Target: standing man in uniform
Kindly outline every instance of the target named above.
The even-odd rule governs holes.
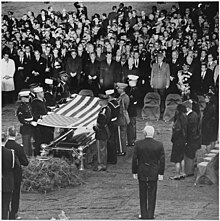
[[[30,99],[29,94],[30,96],[30,91],[28,90],[23,90],[19,92],[19,96],[21,97],[21,102],[17,110],[17,115],[18,119],[21,124],[20,128],[20,132],[22,136],[22,141],[25,153],[29,156],[32,156],[32,147],[31,138],[33,137],[34,129],[37,125],[37,123],[34,119],[30,102],[29,101]]]
[[[153,139],[154,133],[154,127],[146,125],[143,131],[145,138],[136,142],[135,144],[132,162],[132,171],[134,179],[138,179],[139,183],[140,211],[141,209],[141,219],[154,219],[154,215],[156,202],[157,186],[157,180],[163,180],[163,177],[165,165],[165,154],[163,144]]]
[[[136,139],[136,126],[137,108],[138,92],[137,85],[136,87],[137,83],[139,77],[135,75],[128,75],[128,79],[129,87],[128,87],[126,92],[129,97],[130,100],[128,108],[128,112],[130,120],[130,122],[127,127],[127,136],[128,146],[134,146],[134,143]]]
[[[37,87],[33,89],[36,95],[36,98],[34,98],[31,104],[32,108],[33,116],[35,121],[39,121],[38,120],[43,118],[47,115],[48,111],[46,106],[46,102],[44,98],[44,92],[42,87]],[[47,143],[48,144],[53,138],[51,140],[51,137],[50,132],[49,132],[47,127],[39,125],[36,127],[35,134],[35,146],[34,155],[40,155],[41,144],[43,143]]]
[[[107,162],[111,164],[116,164],[117,162],[117,153],[119,142],[118,126],[118,122],[117,122],[119,114],[120,108],[119,104],[117,100],[114,96],[114,89],[110,89],[105,92],[108,97],[108,105],[111,111],[111,119],[108,124],[108,125],[110,132],[110,138],[108,139],[107,146]]]
[[[120,110],[118,119],[119,131],[119,151],[118,155],[122,156],[126,155],[126,140],[127,130],[127,126],[130,122],[130,119],[128,113],[128,108],[130,100],[128,95],[125,92],[125,90],[128,85],[129,84],[121,83],[116,83],[116,87],[119,94],[119,96],[118,101],[120,106]]]
[[[16,142],[15,140],[16,136],[16,130],[14,126],[12,126],[8,128],[8,139],[5,145],[5,148],[9,149],[14,150],[16,158],[17,158],[14,169],[14,188],[12,196],[11,207],[11,209],[9,215],[9,219],[13,219],[14,220],[16,219],[19,208],[20,194],[20,189],[22,178],[22,169],[21,164],[22,166],[26,166],[30,163],[29,162],[25,154],[23,147],[17,143]]]
[[[100,106],[102,107],[98,115],[96,124],[93,128],[95,132],[96,143],[97,147],[98,157],[98,164],[97,171],[105,171],[107,168],[107,142],[110,136],[110,132],[108,126],[108,124],[111,118],[111,111],[108,105],[108,96],[104,95],[105,94],[100,94]]]
[[[15,159],[15,155],[14,150],[12,150],[6,149],[3,145],[2,147],[2,156],[1,160],[2,164],[2,208],[2,217],[0,217],[4,220],[9,219],[9,206],[11,201],[12,195],[14,188],[14,171]],[[2,142],[5,142],[5,140],[2,140]]]

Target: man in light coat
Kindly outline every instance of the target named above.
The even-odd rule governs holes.
[[[168,89],[170,85],[170,71],[169,64],[168,64],[165,62],[163,62],[163,54],[161,53],[160,52],[157,56],[157,62],[153,64],[151,72],[151,88],[153,88],[156,93],[157,91],[160,95],[161,99],[160,112],[161,110],[161,116],[162,118],[163,114],[165,107],[165,99],[166,89]]]

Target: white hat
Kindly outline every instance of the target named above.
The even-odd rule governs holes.
[[[123,89],[127,87],[129,85],[124,83],[118,82],[116,84],[117,89],[118,88],[119,88]]]
[[[34,93],[38,93],[43,92],[43,88],[41,87],[37,87],[33,89],[33,91]]]
[[[23,90],[19,92],[19,96],[22,97],[28,97],[30,93],[30,90]]]
[[[129,80],[133,81],[137,81],[139,77],[140,76],[134,75],[128,75]]]
[[[110,95],[114,94],[114,89],[110,89],[105,91],[106,95]]]
[[[151,138],[153,138],[154,134],[154,130],[155,132],[154,127],[148,125],[146,126],[145,126],[144,130],[143,130],[146,135],[146,137]]]
[[[46,84],[51,85],[53,84],[53,80],[48,78],[46,78],[45,81]]]

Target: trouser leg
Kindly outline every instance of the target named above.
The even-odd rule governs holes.
[[[117,127],[112,127],[110,131],[111,135],[107,143],[107,162],[112,163],[116,163],[117,161],[117,139],[116,141],[117,137]]]
[[[8,219],[9,217],[9,205],[11,200],[12,194],[12,192],[2,192],[2,219]]]
[[[120,126],[120,138],[122,150],[125,154],[126,152],[126,142],[127,130],[127,126]]]
[[[148,219],[153,219],[154,217],[155,208],[156,202],[157,184],[157,181],[149,181],[148,184]]]
[[[148,216],[147,210],[148,206],[147,203],[148,193],[147,188],[148,190],[148,183],[145,181],[143,181],[139,180],[139,195],[140,203],[141,217],[142,219],[146,219]]]
[[[130,146],[134,145],[134,143],[136,139],[136,117],[130,117],[130,122],[127,127],[127,135],[128,145]]]
[[[24,150],[27,156],[32,156],[32,150],[31,135],[29,134],[25,134],[27,135],[22,135],[22,142]]]
[[[107,140],[97,140],[96,143],[97,143],[98,157],[98,165],[102,167],[106,168],[107,162]]]
[[[11,208],[10,214],[9,215],[9,219],[15,219],[16,212],[17,214],[19,209],[20,192],[20,183],[16,183],[18,184],[15,184],[15,188],[12,195]]]

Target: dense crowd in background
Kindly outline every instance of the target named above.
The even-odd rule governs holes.
[[[89,19],[87,13],[87,8],[84,4],[76,2],[73,6],[73,11],[68,11],[64,8],[60,11],[54,11],[52,6],[41,10],[39,15],[29,11],[20,18],[15,17],[13,11],[9,11],[7,15],[2,14],[2,82],[3,102],[15,102],[19,91],[24,88],[29,88],[33,83],[43,86],[46,91],[45,78],[53,79],[53,93],[57,101],[73,93],[77,93],[82,89],[91,89],[95,96],[104,91],[113,88],[116,82],[123,82],[127,83],[129,74],[139,75],[138,84],[139,98],[138,103],[142,105],[145,94],[154,88],[151,75],[153,64],[157,62],[157,54],[163,54],[163,62],[169,64],[168,76],[165,94],[180,93],[185,100],[194,94],[207,94],[210,88],[218,95],[218,58],[219,28],[218,3],[196,3],[178,8],[174,4],[170,10],[158,10],[156,5],[152,7],[152,11],[148,14],[143,11],[138,11],[131,6],[126,6],[122,3],[118,6],[113,6],[110,13],[96,13]],[[64,70],[67,75],[62,75]],[[207,75],[203,74],[207,69]]]
[[[149,15],[144,11],[139,11],[131,6],[126,6],[122,3],[112,7],[112,11],[108,15],[104,12],[100,14],[96,13],[88,19],[87,8],[84,4],[77,2],[73,5],[73,11],[67,11],[64,7],[61,11],[54,11],[52,6],[42,10],[37,15],[29,11],[20,18],[16,18],[13,11],[9,11],[7,15],[2,15],[2,31],[1,42],[2,58],[1,62],[2,88],[2,106],[21,100],[16,114],[21,125],[20,130],[22,137],[23,148],[15,142],[16,130],[13,126],[8,129],[9,137],[3,149],[4,158],[3,167],[11,170],[3,170],[3,202],[2,206],[3,218],[15,219],[18,214],[21,178],[22,171],[20,166],[29,164],[26,156],[38,156],[41,152],[41,145],[50,143],[54,136],[54,128],[43,126],[37,123],[51,111],[69,100],[71,95],[78,93],[83,90],[89,90],[93,96],[99,96],[101,108],[94,127],[98,155],[96,171],[105,171],[108,163],[117,164],[117,155],[125,156],[129,148],[136,147],[136,128],[137,106],[143,107],[145,96],[150,92],[158,92],[161,100],[160,115],[162,120],[167,94],[181,95],[181,100],[174,112],[171,142],[172,146],[171,161],[175,163],[177,174],[169,179],[179,180],[188,176],[193,176],[196,163],[196,154],[203,144],[206,150],[213,148],[218,138],[219,48],[219,27],[218,2],[204,3],[179,3],[179,8],[174,4],[169,11],[164,9],[159,11],[154,4]],[[14,150],[19,162],[14,177]],[[204,96],[205,107],[201,108],[199,96]],[[12,178],[10,184],[6,177]],[[12,196],[11,208],[8,207]],[[13,149],[12,153],[5,149]],[[32,137],[34,141],[32,148]],[[12,173],[6,175],[8,171]]]

